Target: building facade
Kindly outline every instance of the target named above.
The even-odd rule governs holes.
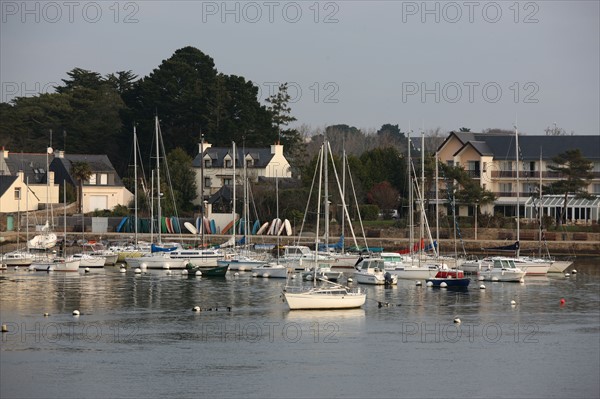
[[[554,157],[570,149],[580,149],[584,157],[593,163],[593,179],[587,187],[587,192],[600,197],[600,136],[518,136],[518,158],[517,155],[517,137],[514,133],[490,134],[463,132],[451,132],[438,149],[438,160],[449,165],[461,165],[481,187],[494,193],[497,197],[495,202],[481,207],[483,213],[495,214],[499,213],[508,216],[516,216],[517,208],[523,218],[538,218],[534,204],[540,203],[537,199],[541,187],[563,178],[560,174],[549,169]],[[569,201],[566,219],[574,223],[587,223],[598,222],[600,209],[597,200]],[[564,196],[542,190],[542,214],[558,220],[564,201],[556,200],[557,196],[564,200]],[[472,212],[472,207],[462,205],[459,213],[465,215]]]
[[[266,148],[250,148],[236,147],[235,154],[233,148],[215,147],[208,143],[199,144],[199,152],[192,163],[196,177],[196,182],[199,192],[194,204],[201,205],[203,201],[207,200],[225,186],[232,187],[234,183],[243,184],[244,169],[249,182],[258,182],[259,178],[291,178],[292,174],[289,163],[283,153],[283,145],[276,144]],[[234,174],[234,164],[235,166],[235,177]]]

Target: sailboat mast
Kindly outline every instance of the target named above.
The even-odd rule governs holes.
[[[235,246],[235,241],[236,233],[235,229],[236,213],[236,157],[237,159],[236,152],[236,146],[235,141],[232,141],[232,188],[233,192],[232,199],[232,237],[233,241],[232,245]]]
[[[439,257],[440,252],[439,251],[440,240],[439,239],[439,207],[438,180],[439,176],[438,167],[439,167],[438,162],[438,153],[436,150],[435,157],[435,185],[436,219],[436,245],[434,245],[434,249],[436,257]]]
[[[411,132],[410,128],[407,134],[408,142],[408,150],[407,165],[408,175],[409,199],[408,203],[409,217],[409,253],[412,257],[413,253],[414,237],[413,226],[414,222],[413,207],[413,199],[412,176],[411,169],[412,165],[411,156]]]
[[[329,242],[329,205],[328,180],[328,170],[329,146],[327,140],[324,145],[325,145],[324,152],[324,179],[325,177],[324,192],[324,237],[325,245],[327,249]]]
[[[422,244],[424,241],[424,221],[425,205],[424,198],[425,194],[424,189],[424,184],[425,176],[424,171],[425,145],[424,147],[425,139],[425,134],[423,128],[421,131],[421,174],[420,197],[421,208],[420,215],[420,231],[419,244],[420,252],[423,253],[425,248],[422,248]]]
[[[517,234],[517,243],[516,256],[518,257],[520,253],[520,194],[519,163],[519,153],[518,134],[518,130],[515,125],[515,142],[516,148],[515,146],[516,169],[516,202],[517,202],[516,209],[516,214],[517,226],[516,230]]]
[[[137,248],[138,240],[138,191],[137,193],[138,188],[137,165],[137,136],[136,127],[134,123],[133,130],[133,138],[134,160],[134,226],[134,242]]]
[[[156,147],[156,168],[157,190],[157,209],[158,231],[158,243],[162,243],[161,232],[162,232],[161,225],[162,220],[161,209],[161,203],[160,205],[161,197],[160,172],[160,145],[159,136],[158,117],[156,114],[155,119],[155,125]]]
[[[542,246],[542,235],[543,227],[542,223],[543,219],[543,196],[542,189],[543,191],[542,182],[542,147],[540,147],[539,168],[538,166],[539,180],[539,204],[538,208],[539,216],[539,254],[541,258]]]

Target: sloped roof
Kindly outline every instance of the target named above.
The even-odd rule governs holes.
[[[0,175],[0,196],[4,195],[5,193],[16,180],[17,180],[18,176],[17,176]]]
[[[253,168],[265,168],[274,156],[271,152],[271,148],[245,148],[245,149],[237,147],[236,150],[236,168],[240,168],[244,165],[242,161],[244,156],[251,155],[254,160]],[[226,155],[232,153],[232,148],[218,147],[212,147],[204,151],[204,155],[209,155],[212,160],[212,168],[224,168],[224,159]],[[200,154],[197,154],[192,163],[193,168],[202,168],[201,160],[202,158]]]
[[[463,145],[454,155],[455,156],[463,151],[466,147],[470,146],[474,148],[480,155],[485,156],[489,156],[493,155],[493,152],[489,147],[486,142],[480,141],[469,141]]]
[[[543,159],[548,160],[570,149],[580,149],[584,157],[592,161],[600,161],[600,135],[556,136],[531,136],[519,135],[520,160],[529,161],[539,160],[541,154]],[[452,137],[458,138],[463,144],[470,143],[483,155],[493,155],[495,159],[516,160],[515,156],[516,138],[514,134],[502,133],[492,133],[452,132],[439,148],[440,148]]]
[[[46,182],[47,170],[47,162],[51,162],[53,157],[51,156],[47,159],[47,154],[41,153],[9,153],[7,157],[4,159],[11,175],[16,175],[19,171],[23,171],[24,175],[24,181],[30,184],[42,184]]]

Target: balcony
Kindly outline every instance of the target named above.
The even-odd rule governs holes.
[[[466,170],[466,173],[470,176],[468,177],[475,178],[480,178],[481,176],[481,171],[479,170]]]
[[[516,171],[491,171],[491,178],[516,178]],[[528,178],[540,178],[540,171],[519,171],[519,178],[527,179]],[[542,172],[542,179],[556,179],[561,178],[560,173],[551,171]],[[597,173],[599,178],[600,177],[600,173]]]

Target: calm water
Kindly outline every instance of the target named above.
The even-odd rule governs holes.
[[[363,309],[340,311],[289,311],[279,295],[285,281],[252,278],[249,272],[219,280],[186,277],[158,272],[139,276],[119,273],[117,267],[80,275],[51,274],[9,270],[0,274],[1,321],[10,331],[2,335],[0,355],[0,397],[360,397],[472,397],[599,398],[600,392],[600,259],[578,259],[576,275],[527,278],[525,284],[487,282],[483,291],[476,280],[465,293],[416,286],[413,281],[402,281],[395,288],[367,287],[368,299]],[[192,312],[194,305],[204,308],[202,312]],[[82,313],[77,318],[71,315],[76,308]],[[462,320],[460,326],[452,322],[456,316]]]

